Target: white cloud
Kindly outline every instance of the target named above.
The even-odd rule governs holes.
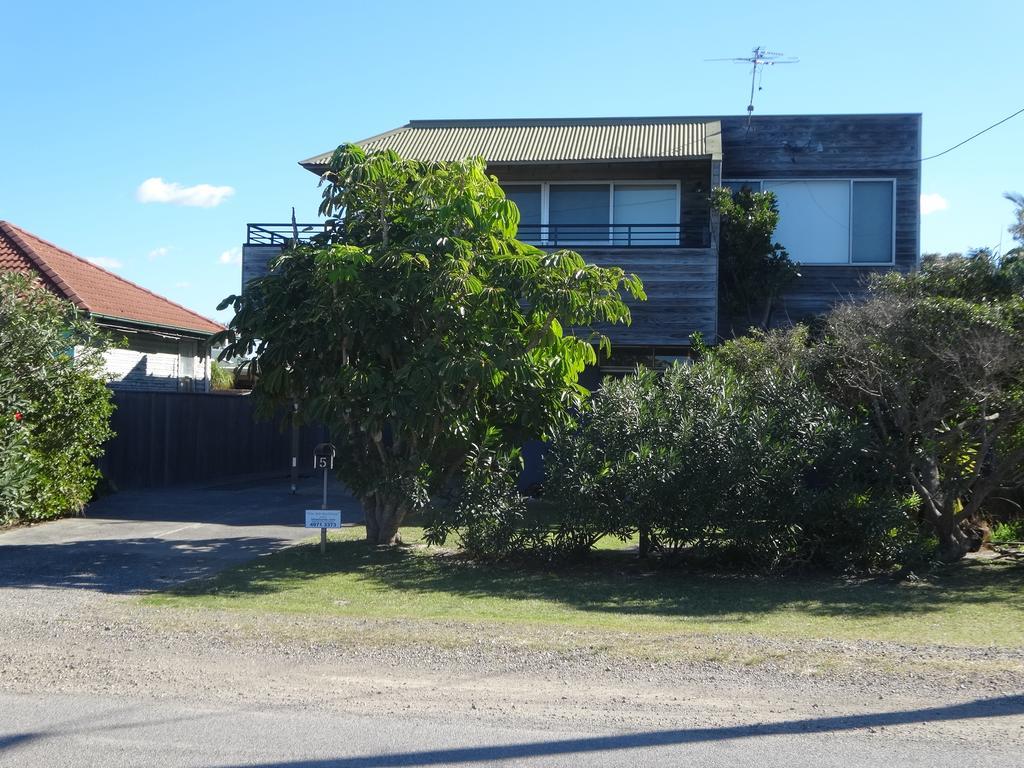
[[[925,193],[921,195],[920,202],[922,215],[928,215],[935,212],[948,209],[949,205],[948,201],[941,195],[937,193]]]
[[[123,263],[113,258],[103,257],[91,257],[86,260],[102,268],[109,270],[115,270],[121,268]]]
[[[217,186],[206,184],[199,184],[191,186],[184,186],[176,182],[169,183],[158,177],[153,177],[146,180],[139,185],[136,194],[137,199],[143,203],[165,203],[178,205],[209,208],[218,206],[235,192],[234,188],[229,186]]]
[[[240,247],[236,247],[223,252],[222,252],[219,258],[219,263],[224,264],[242,264],[242,252]]]
[[[147,258],[152,261],[167,255],[172,249],[168,246],[162,246],[152,250],[147,254]]]
[[[181,281],[183,282],[179,282],[175,283],[175,287],[181,289],[189,288],[192,284],[186,281]]]

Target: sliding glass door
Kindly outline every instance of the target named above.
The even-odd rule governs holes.
[[[616,182],[576,183],[545,182],[533,184],[504,184],[507,197],[517,204],[520,212],[519,238],[527,242],[548,246],[605,246],[634,247],[649,246],[678,247],[680,214],[679,187],[677,183]]]

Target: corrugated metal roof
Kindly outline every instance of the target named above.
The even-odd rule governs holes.
[[[662,160],[692,157],[721,157],[721,129],[720,122],[689,118],[594,118],[596,119],[421,121],[413,121],[397,129],[355,142],[368,151],[391,149],[404,157],[425,161],[451,161],[481,155],[490,164],[647,160]],[[300,162],[303,166],[313,170],[327,163],[333,152],[327,152]]]

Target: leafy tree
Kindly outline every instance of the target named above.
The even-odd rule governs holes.
[[[875,282],[871,299],[861,304],[839,306],[830,316],[818,355],[822,380],[829,391],[866,415],[893,471],[906,478],[921,499],[921,513],[939,538],[941,558],[950,561],[961,558],[975,544],[964,526],[999,486],[1024,481],[1024,311],[1019,272],[982,251],[972,258],[929,259],[915,275],[888,274]]]
[[[772,240],[780,217],[773,192],[753,192],[745,187],[735,194],[726,188],[715,188],[712,195],[712,207],[721,215],[719,257],[719,301],[731,317],[743,317],[747,324],[764,330],[770,326],[778,295],[800,274],[782,245]]]
[[[103,353],[110,345],[97,326],[79,313],[75,307],[19,274],[0,274],[0,522],[42,519],[80,511],[91,496],[99,475],[93,461],[102,454],[102,445],[112,434],[108,423],[112,408],[109,391],[104,382]]]
[[[294,244],[279,256],[270,275],[250,283],[244,295],[228,297],[220,307],[233,306],[236,314],[222,338],[228,342],[222,356],[251,356],[259,378],[254,390],[267,410],[298,399],[304,418],[327,422],[340,453],[340,476],[363,501],[369,542],[395,543],[404,517],[451,484],[472,453],[485,446],[500,453],[565,423],[588,393],[578,383],[579,372],[596,361],[595,344],[610,351],[608,338],[577,330],[598,323],[630,322],[621,291],[643,298],[641,281],[618,270],[593,267],[572,251],[545,252],[515,240],[520,215],[480,160],[429,164],[404,159],[392,152],[366,154],[356,145],[344,145],[335,152],[324,175],[321,214],[329,216],[329,232],[312,245]]]

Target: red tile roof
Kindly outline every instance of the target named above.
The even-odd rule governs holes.
[[[99,267],[6,221],[0,221],[0,271],[16,271],[28,274],[37,273],[45,286],[90,314],[173,329],[209,334],[222,330],[223,326],[186,308]]]

